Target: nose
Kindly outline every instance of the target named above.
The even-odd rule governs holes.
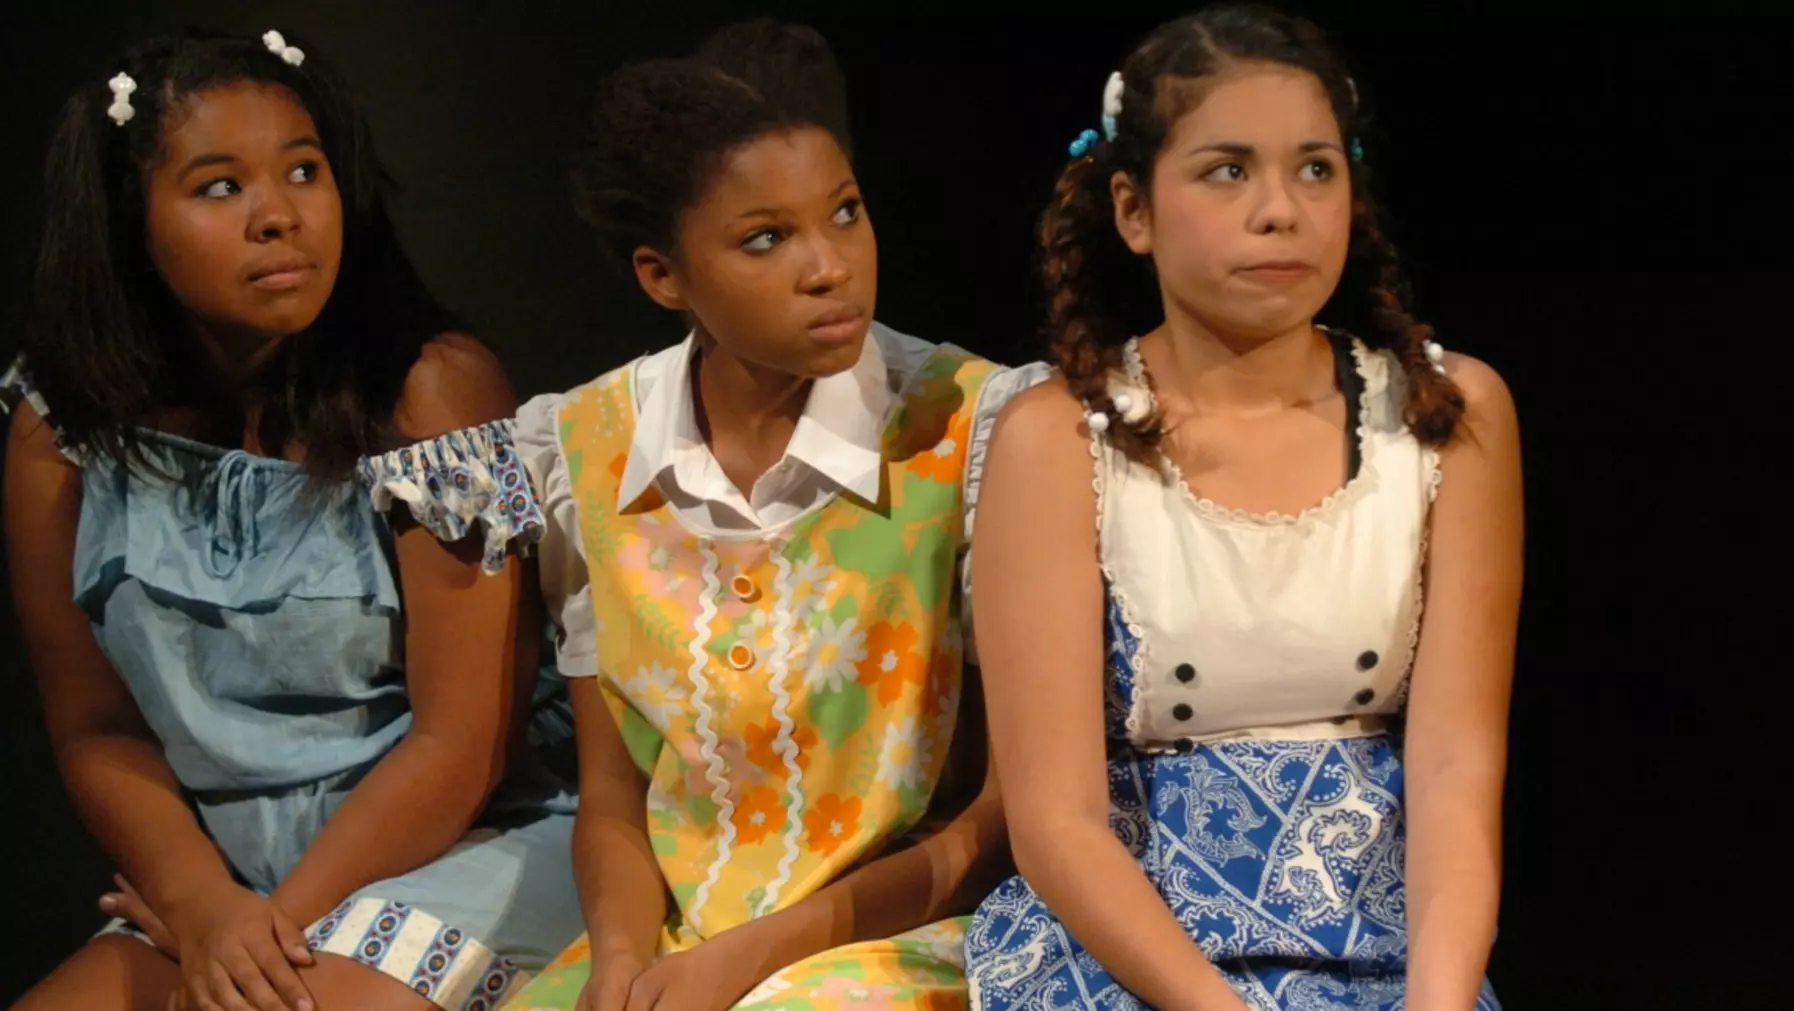
[[[1256,234],[1271,234],[1295,230],[1299,216],[1298,207],[1289,182],[1269,174],[1261,178],[1258,195],[1258,202],[1251,219],[1251,230]]]
[[[825,294],[846,285],[853,277],[852,268],[840,249],[829,237],[817,237],[811,241],[812,257],[807,270],[799,283],[804,293],[814,295]]]
[[[298,229],[300,224],[298,211],[282,187],[274,187],[253,204],[249,225],[251,241],[268,241],[286,237]]]

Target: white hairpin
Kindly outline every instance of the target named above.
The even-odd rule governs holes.
[[[1112,73],[1106,84],[1103,97],[1102,124],[1106,139],[1113,142],[1117,132],[1117,121],[1122,111],[1123,103],[1124,81],[1121,73],[1117,71]]]
[[[271,30],[262,35],[262,41],[268,50],[278,56],[289,65],[297,67],[301,65],[305,57],[303,51],[295,47],[287,45],[283,36],[279,31]]]
[[[134,117],[135,111],[130,102],[130,97],[137,87],[136,82],[128,75],[121,72],[107,82],[113,96],[113,100],[107,111],[108,116],[119,126],[123,126]]]
[[[1423,346],[1425,356],[1436,373],[1444,375],[1446,371],[1443,361],[1445,351],[1439,343],[1432,341],[1427,341]]]

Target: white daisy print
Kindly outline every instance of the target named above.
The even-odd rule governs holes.
[[[913,716],[887,726],[881,749],[877,780],[896,789],[915,788],[922,784],[924,767],[928,761],[931,746],[921,737],[916,720]]]
[[[866,634],[856,628],[857,619],[849,618],[838,626],[833,618],[824,617],[819,630],[810,640],[804,675],[806,685],[811,692],[832,692],[841,690],[846,684],[858,678],[856,666],[866,658]]]
[[[641,669],[624,684],[625,693],[630,701],[650,723],[663,732],[667,729],[674,717],[682,710],[685,694],[677,682],[676,672],[656,662]]]

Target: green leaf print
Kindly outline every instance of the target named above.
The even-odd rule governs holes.
[[[921,563],[913,570],[917,577],[932,576],[936,569],[931,563],[947,548],[947,524],[936,522],[929,524],[916,532],[911,557]],[[919,602],[924,609],[932,611],[941,593],[952,588],[952,570],[950,566],[946,568],[946,578],[912,578],[911,582]]]
[[[892,519],[900,523],[911,523],[936,520],[953,515],[958,508],[960,489],[957,481],[942,483],[929,478],[906,474],[900,505],[893,509]]]
[[[901,536],[893,536],[902,529],[902,524],[869,516],[851,527],[831,531],[826,534],[835,564],[839,567],[862,575],[869,581],[875,582],[890,578],[902,570],[906,555]]]
[[[678,842],[675,836],[661,833],[651,833],[651,848],[656,855],[664,857],[674,855],[678,849]]]
[[[670,889],[680,909],[688,909],[698,887],[698,882],[674,883]]]
[[[721,658],[726,657],[729,649],[741,638],[739,624],[712,637],[706,644],[706,651],[712,655]]]
[[[577,485],[582,471],[585,454],[583,450],[573,450],[565,454],[565,458],[570,484]],[[563,424],[562,445],[565,445],[565,439],[570,425]]]
[[[632,707],[625,707],[621,724],[619,729],[629,754],[639,769],[650,776],[659,756],[663,741],[659,732]]]
[[[688,797],[686,807],[688,815],[694,822],[711,822],[717,819],[719,807],[708,794],[695,794]]]
[[[792,539],[785,547],[784,554],[789,561],[795,564],[800,564],[809,560],[814,554],[810,538],[806,536],[800,536]]]
[[[911,617],[905,604],[905,597],[902,585],[897,581],[893,580],[880,583],[875,607],[882,620],[893,622],[910,621]]]
[[[684,626],[674,624],[652,596],[641,592],[634,597],[635,610],[639,622],[645,634],[664,651],[678,655],[683,653],[680,641]]]
[[[837,748],[853,733],[863,726],[869,710],[869,690],[857,682],[846,682],[840,691],[816,693],[810,696],[808,710],[810,720],[832,748]]]
[[[830,618],[838,628],[850,619],[855,619],[859,617],[859,604],[856,597],[851,594],[844,594],[836,603],[829,613]]]

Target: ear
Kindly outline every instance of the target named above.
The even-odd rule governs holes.
[[[682,286],[669,258],[664,254],[647,246],[640,246],[632,253],[632,266],[639,285],[649,298],[662,307],[677,311],[686,311],[688,307],[683,296]]]
[[[1146,193],[1128,173],[1118,171],[1111,177],[1110,186],[1116,228],[1128,248],[1137,255],[1150,255],[1152,251],[1151,234],[1151,212]]]

